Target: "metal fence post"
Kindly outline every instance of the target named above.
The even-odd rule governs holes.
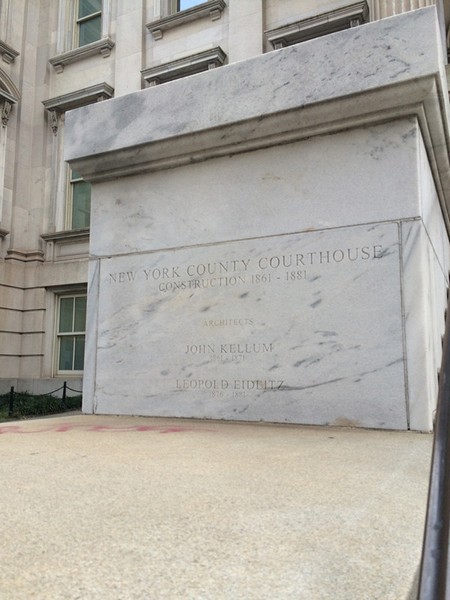
[[[14,386],[11,386],[10,392],[9,405],[8,415],[10,418],[13,414],[14,406]]]
[[[62,401],[62,408],[65,410],[63,411],[67,410],[67,405],[66,401],[67,393],[67,383],[65,380],[63,384]]]

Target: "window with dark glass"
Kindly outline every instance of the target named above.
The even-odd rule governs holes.
[[[90,183],[86,181],[74,171],[70,171],[70,188],[68,212],[68,229],[80,229],[90,227],[90,215],[91,187]]]
[[[59,298],[57,345],[58,372],[75,371],[82,371],[84,366],[85,335],[86,313],[86,303],[87,299],[86,295],[74,295],[72,296],[63,296]]]
[[[83,46],[101,39],[102,0],[78,0],[77,23],[77,46]]]

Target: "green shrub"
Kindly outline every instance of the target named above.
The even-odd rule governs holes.
[[[44,395],[36,396],[26,393],[14,393],[13,411],[12,418],[19,418],[33,416],[40,416],[81,409],[82,395],[69,397],[64,400],[52,395]],[[10,394],[8,393],[0,396],[0,418],[5,418],[9,417],[9,412]]]

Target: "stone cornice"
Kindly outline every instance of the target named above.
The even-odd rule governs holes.
[[[62,73],[66,65],[94,55],[99,54],[104,58],[109,56],[115,44],[113,40],[109,37],[107,37],[63,53],[49,59],[49,62],[53,67],[57,73]]]
[[[193,7],[182,11],[176,12],[168,16],[146,24],[147,28],[155,40],[162,39],[164,31],[201,18],[210,17],[212,21],[219,19],[226,6],[225,0],[209,0]]]
[[[4,90],[0,88],[0,101],[5,100],[11,103],[11,104],[15,104],[17,101],[17,99],[13,96]]]
[[[114,94],[114,88],[105,82],[100,83],[62,95],[43,101],[42,103],[47,110],[51,111],[64,112],[88,104],[102,100],[112,98]]]
[[[276,49],[311,39],[317,37],[359,25],[368,21],[369,13],[369,9],[366,0],[362,0],[342,7],[340,8],[294,22],[274,29],[265,31],[266,37],[273,47]]]
[[[142,73],[144,80],[151,85],[168,81],[181,77],[204,71],[223,65],[226,59],[226,55],[220,47],[216,47],[211,49],[170,62],[143,70]]]
[[[2,60],[8,64],[12,63],[19,55],[19,52],[4,42],[0,40],[0,53],[2,56]]]

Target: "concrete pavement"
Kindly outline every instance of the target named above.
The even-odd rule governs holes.
[[[408,597],[420,557],[432,440],[429,434],[347,429],[106,416],[79,415],[0,424],[0,497],[1,515],[0,600],[148,600],[234,600],[289,599],[402,600]]]

